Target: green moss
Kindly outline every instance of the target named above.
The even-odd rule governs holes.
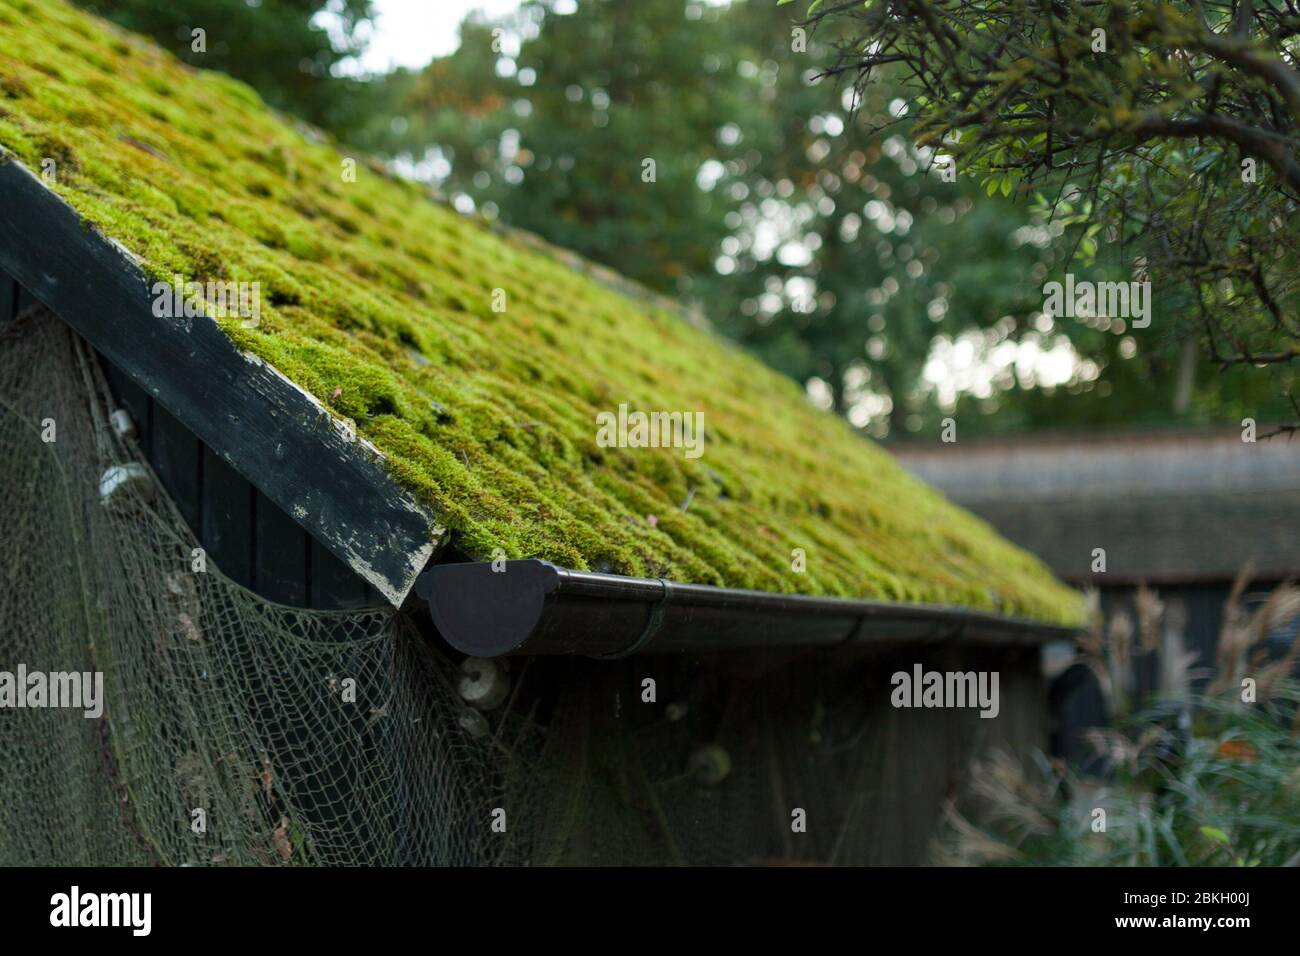
[[[223,75],[187,68],[162,51],[57,0],[0,0],[0,20],[24,27],[0,31],[0,144],[32,169],[47,155],[59,162],[58,192],[92,225],[140,255],[150,276],[261,282],[262,323],[246,330],[237,319],[220,322],[233,341],[279,368],[385,452],[396,479],[429,505],[473,556],[543,557],[568,566],[777,591],[959,604],[1065,623],[1080,620],[1081,600],[1036,561],[902,471],[890,456],[809,405],[797,385],[573,255],[463,217],[358,157],[355,182],[344,181],[344,154],[266,108],[251,89]],[[647,411],[703,411],[707,441],[703,457],[688,461],[679,450],[623,450],[597,447],[595,416],[622,403]],[[790,570],[794,548],[807,551],[807,573]],[[504,314],[491,309],[498,288],[508,297]]]

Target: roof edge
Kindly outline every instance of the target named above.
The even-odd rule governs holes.
[[[262,359],[240,351],[213,318],[157,318],[153,313],[150,281],[137,260],[115,241],[84,223],[76,211],[11,154],[0,150],[0,193],[5,199],[5,214],[0,217],[0,267],[166,408],[178,420],[396,607],[401,605],[444,536],[433,514],[394,480],[380,451],[359,437],[317,399]]]

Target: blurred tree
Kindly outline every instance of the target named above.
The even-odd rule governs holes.
[[[1036,327],[1030,318],[1041,305],[1041,293],[1024,280],[1045,273],[1056,237],[1043,228],[1032,230],[1030,214],[1000,199],[985,201],[970,180],[946,181],[931,155],[912,146],[898,100],[883,83],[858,96],[819,81],[817,65],[835,39],[830,30],[809,38],[770,3],[734,3],[727,16],[734,40],[764,83],[763,99],[773,113],[770,138],[759,143],[746,180],[752,200],[741,207],[738,226],[724,243],[718,276],[704,284],[721,328],[753,346],[777,367],[812,385],[813,396],[876,434],[934,427],[958,395],[947,386],[955,373],[934,356],[937,343],[958,343],[959,359],[969,352],[969,373],[964,388],[989,401],[1017,384],[1007,357],[1023,353],[1022,366],[1052,347],[1062,330]],[[1090,369],[1058,364],[1047,384],[1089,389]],[[876,136],[857,135],[873,124],[895,126]],[[1032,368],[1020,377],[1034,380]]]
[[[375,107],[371,88],[364,82],[334,75],[340,61],[363,52],[366,33],[362,27],[371,17],[370,0],[77,0],[81,5],[133,31],[150,36],[181,59],[195,66],[220,70],[252,85],[268,103],[345,138],[366,120]],[[203,51],[196,50],[192,30],[203,29]],[[329,30],[319,17],[327,14]]]
[[[1206,361],[1222,370],[1265,369],[1276,397],[1289,393],[1295,405],[1300,353],[1300,286],[1294,218],[1300,199],[1300,12],[1291,2],[1123,0],[1057,6],[1030,0],[892,0],[829,4],[815,0],[806,7],[809,29],[826,27],[841,40],[827,72],[851,76],[861,91],[880,80],[903,92],[917,118],[916,141],[948,150],[961,168],[1005,192],[1032,186],[1070,207],[1067,220],[1088,227],[1076,256],[1087,263],[1103,254],[1125,277],[1149,279],[1157,292],[1160,324],[1146,340],[1181,356],[1178,406],[1193,408],[1191,382],[1198,340]],[[1252,391],[1237,374],[1228,379]]]
[[[586,0],[565,16],[551,2],[531,2],[509,21],[467,20],[457,54],[435,62],[419,77],[397,77],[406,121],[398,135],[380,127],[377,145],[405,154],[414,171],[437,180],[455,199],[590,256],[650,285],[695,299],[718,327],[800,382],[812,382],[814,397],[878,434],[937,422],[942,395],[923,376],[936,338],[981,329],[980,352],[1044,340],[1043,353],[1053,345],[1027,318],[1041,303],[1041,293],[1023,280],[1044,266],[1050,243],[1025,239],[1031,216],[1002,199],[975,204],[977,184],[945,182],[903,135],[880,136],[859,148],[848,143],[848,128],[887,113],[891,99],[878,88],[863,103],[828,103],[828,85],[815,82],[818,48],[803,46],[788,13],[760,1],[715,8],[686,0],[649,0],[632,8],[605,0]],[[985,399],[1017,383],[1005,367],[968,386]],[[1088,389],[1088,366],[1064,368],[1050,383]],[[643,159],[655,159],[657,183],[641,181]]]
[[[744,146],[735,137],[743,125],[763,117],[752,101],[758,84],[735,73],[724,27],[715,9],[688,20],[685,0],[584,0],[571,15],[557,12],[552,1],[529,0],[515,17],[499,23],[467,19],[457,53],[433,63],[421,76],[404,81],[403,102],[410,124],[378,141],[441,170],[444,190],[471,197],[488,213],[604,263],[655,289],[686,292],[685,279],[709,271],[725,229],[724,216],[736,203],[721,192],[697,189],[697,178],[705,161],[737,155]]]

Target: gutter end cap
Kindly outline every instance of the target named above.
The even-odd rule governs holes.
[[[431,617],[440,635],[455,649],[474,657],[489,658],[507,655],[522,648],[539,624],[548,598],[560,585],[560,570],[549,562],[538,560],[514,560],[498,565],[502,570],[494,570],[494,562],[475,562],[435,565],[428,572],[428,601]]]

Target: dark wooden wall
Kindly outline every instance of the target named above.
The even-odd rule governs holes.
[[[298,607],[337,609],[384,605],[384,598],[180,423],[146,391],[101,357],[102,366],[119,406],[128,412],[136,427],[138,445],[207,553],[208,561],[233,580],[272,601]],[[0,323],[7,322],[35,300],[17,282],[0,272]]]
[[[0,272],[0,325],[14,318],[20,310],[35,301],[20,285],[3,272]]]

